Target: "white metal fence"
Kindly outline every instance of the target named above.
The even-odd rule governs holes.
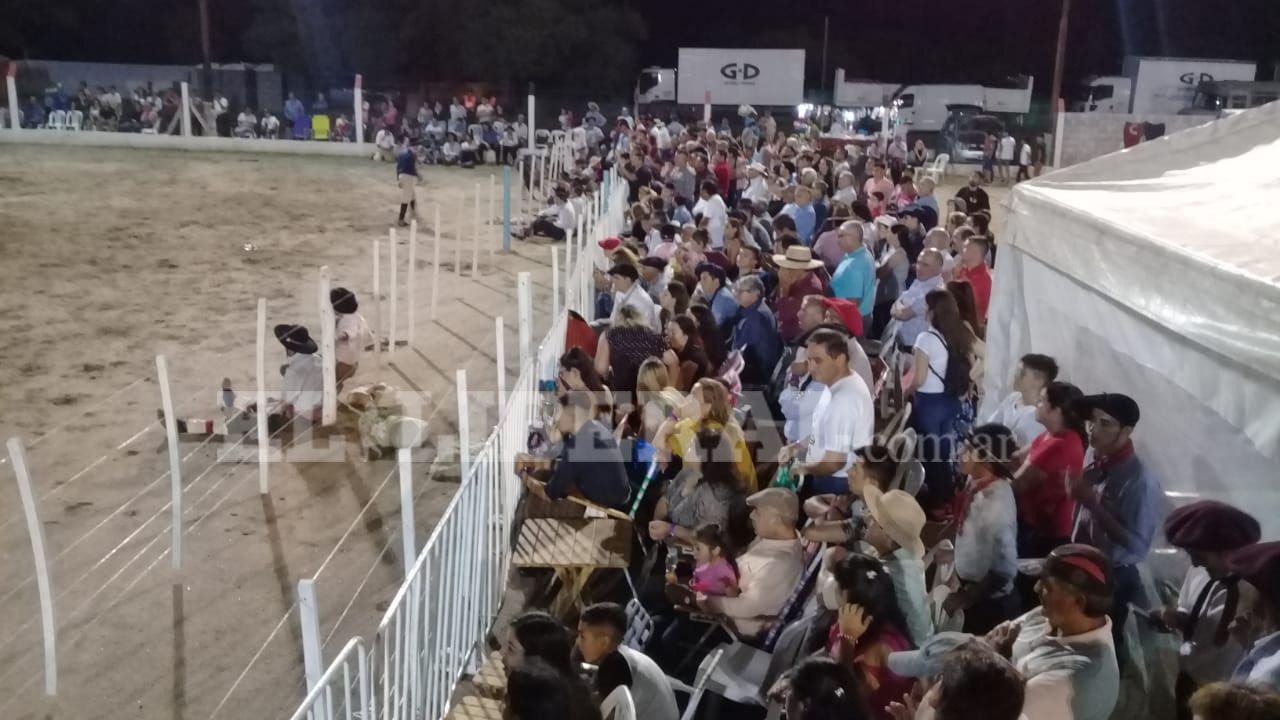
[[[502,602],[509,569],[512,523],[522,484],[513,473],[514,455],[525,448],[529,426],[540,413],[539,379],[552,379],[566,338],[567,314],[560,311],[537,351],[526,356],[498,424],[470,463],[466,477],[417,558],[379,625],[368,652],[359,637],[348,642],[293,715],[293,720],[335,720],[340,717],[388,720],[417,720],[442,717],[447,711],[457,683],[477,658]],[[565,297],[554,302],[555,307],[572,309],[590,321],[594,302],[594,270],[603,257],[597,241],[622,229],[628,186],[610,171],[603,188],[566,242],[563,287],[556,277],[553,287],[562,288]]]

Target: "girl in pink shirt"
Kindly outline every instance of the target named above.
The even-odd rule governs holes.
[[[727,544],[717,524],[704,524],[695,530],[694,556],[696,564],[689,587],[696,592],[708,596],[720,596],[735,597],[739,595],[738,578]]]

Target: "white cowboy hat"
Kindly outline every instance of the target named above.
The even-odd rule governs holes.
[[[792,245],[786,249],[785,255],[773,254],[773,261],[780,267],[802,270],[812,270],[822,266],[823,262],[812,257],[811,248],[801,245]]]

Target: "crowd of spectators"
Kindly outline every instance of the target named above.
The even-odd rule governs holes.
[[[1153,688],[1141,638],[1169,634],[1177,648],[1176,717],[1215,720],[1280,716],[1280,542],[1262,542],[1259,523],[1244,509],[1200,499],[1165,514],[1166,493],[1133,443],[1147,419],[1123,386],[1078,388],[1057,360],[1039,353],[1022,357],[1008,397],[982,399],[982,370],[997,243],[980,171],[950,198],[937,198],[934,180],[891,168],[853,146],[824,153],[804,130],[787,134],[746,108],[741,133],[664,119],[620,117],[599,135],[590,112],[566,137],[586,140],[529,235],[563,239],[613,163],[628,186],[627,232],[600,242],[608,263],[597,270],[594,319],[572,316],[556,383],[562,409],[548,447],[516,458],[528,491],[523,516],[537,515],[531,503],[573,498],[632,516],[638,539],[626,585],[602,583],[596,603],[565,619],[534,611],[517,619],[508,633],[508,718],[599,717],[599,701],[620,686],[629,687],[641,719],[673,720],[680,703],[665,675],[687,682],[716,645],[768,653],[770,672],[743,699],[714,684],[722,717],[761,717],[771,703],[792,718],[959,718],[1105,720],[1136,701],[1125,693]],[[1160,535],[1192,565],[1175,596],[1162,594],[1143,567]],[[721,674],[744,673],[745,663],[731,663]],[[531,623],[555,642],[534,641]],[[652,620],[646,640],[630,631]],[[553,648],[533,658],[530,643]]]

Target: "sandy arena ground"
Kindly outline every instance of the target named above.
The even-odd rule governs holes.
[[[0,435],[25,441],[52,565],[58,635],[59,689],[57,700],[44,701],[39,613],[29,542],[8,460],[0,460],[0,675],[0,718],[286,718],[304,695],[296,581],[315,577],[327,660],[355,633],[369,638],[401,579],[399,504],[392,462],[367,462],[337,435],[320,442],[320,457],[297,453],[271,465],[271,494],[257,493],[256,451],[184,439],[183,571],[171,570],[168,457],[155,410],[160,405],[153,355],[165,352],[180,416],[211,416],[220,378],[229,377],[246,403],[254,391],[255,298],[268,298],[268,323],[301,322],[317,333],[316,281],[319,266],[330,266],[334,284],[356,289],[365,317],[374,322],[370,241],[385,238],[397,202],[392,168],[356,160],[79,149],[68,151],[0,145],[0,296],[6,311],[0,355]],[[483,183],[482,216],[487,217],[487,171],[426,170],[420,192],[416,347],[403,347],[378,371],[368,356],[354,382],[386,381],[420,404],[442,453],[424,452],[415,471],[419,546],[457,487],[454,370],[466,367],[471,390],[492,391],[495,385],[493,316],[505,315],[507,370],[516,371],[515,273],[533,271],[536,343],[549,324],[550,258],[546,246],[517,246],[514,255],[488,254],[500,244],[500,227],[485,225],[479,280],[470,278],[473,183]],[[429,320],[432,200],[443,207],[439,322]],[[487,395],[472,402],[472,442],[481,442],[497,415]],[[401,339],[407,316],[407,232],[400,233]],[[452,273],[459,232],[464,241],[463,277]],[[268,368],[284,362],[282,349],[270,342]],[[961,179],[954,175],[938,196],[948,198]],[[995,205],[1005,196],[1003,188],[989,188]]]
[[[317,335],[316,282],[320,265],[330,266],[334,284],[353,288],[373,323],[371,240],[382,239],[385,296],[387,230],[398,204],[392,167],[357,160],[80,149],[71,151],[0,146],[0,302],[6,310],[0,354],[0,435],[24,440],[47,539],[58,628],[58,699],[44,702],[40,623],[30,546],[7,456],[0,463],[0,715],[7,718],[286,718],[304,695],[295,590],[298,579],[315,577],[327,659],[354,634],[370,637],[402,577],[398,490],[392,462],[365,462],[356,448],[329,437],[318,458],[295,454],[270,466],[271,495],[258,495],[255,447],[244,462],[227,446],[184,439],[183,571],[171,571],[168,457],[156,414],[155,352],[166,353],[179,415],[210,417],[221,377],[231,378],[244,404],[254,393],[255,298],[268,299],[268,323],[303,322]],[[488,254],[500,244],[500,224],[484,226],[479,280],[470,278],[473,183],[483,182],[482,214],[487,216],[488,171],[427,170],[420,190],[416,348],[403,347],[378,371],[367,357],[355,381],[383,380],[407,392],[448,457],[425,451],[415,472],[418,539],[421,546],[457,486],[455,369],[467,368],[472,392],[495,388],[494,315],[506,317],[506,367],[517,368],[515,273],[533,271],[536,342],[549,323],[550,257],[546,246],[519,246],[513,255]],[[438,322],[430,322],[431,203],[442,204],[442,262]],[[497,416],[490,397],[479,397],[471,403],[472,439],[482,441]],[[400,232],[400,338],[407,336],[407,231]],[[452,274],[457,233],[465,239],[462,278]],[[268,347],[269,375],[285,358],[273,338]]]

